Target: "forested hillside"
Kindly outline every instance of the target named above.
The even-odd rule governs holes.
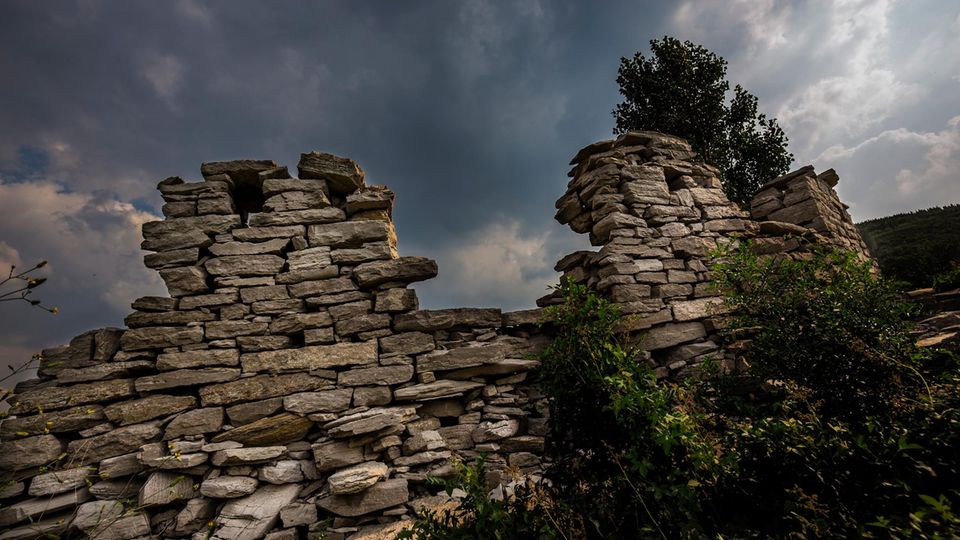
[[[885,275],[891,278],[904,281],[918,287],[931,286],[934,276],[949,269],[951,261],[960,261],[960,205],[955,204],[942,207],[937,207],[866,221],[858,225],[862,235]]]

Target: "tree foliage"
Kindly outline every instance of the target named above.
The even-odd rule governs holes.
[[[727,105],[726,96],[730,86],[726,78],[727,61],[699,45],[669,37],[650,41],[651,55],[648,59],[639,51],[631,58],[621,58],[617,81],[624,99],[613,111],[616,121],[615,133],[637,130],[654,130],[679,136],[688,140],[703,160],[721,169],[723,184],[728,198],[745,206],[762,184],[786,172],[793,159],[787,148],[787,138],[775,119],[758,113],[758,99],[739,85],[735,86],[731,101]]]
[[[939,274],[950,274],[954,263],[960,263],[960,205],[941,206],[869,220],[857,225],[872,254],[876,257],[881,270],[887,277],[904,282],[914,287],[930,287]],[[940,281],[946,280],[946,275]]]

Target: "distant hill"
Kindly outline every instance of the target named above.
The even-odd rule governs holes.
[[[943,207],[937,207],[866,221],[857,225],[872,254],[876,257],[883,273],[889,277],[907,282],[916,287],[929,287],[935,275],[949,269],[951,261],[960,261],[960,203]]]

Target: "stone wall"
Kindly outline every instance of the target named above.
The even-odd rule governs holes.
[[[783,222],[811,229],[823,237],[827,243],[858,254],[864,260],[871,260],[868,249],[847,211],[848,206],[841,202],[834,189],[840,178],[832,168],[820,174],[816,174],[813,167],[809,165],[766,183],[752,199],[750,212],[753,218],[759,221]]]
[[[361,169],[349,159],[315,151],[301,156],[297,179],[271,160],[203,163],[204,181],[191,183],[172,177],[159,183],[166,219],[143,226],[145,264],[161,273],[171,296],[137,298],[124,329],[101,329],[78,336],[68,346],[46,351],[36,379],[19,385],[0,429],[0,467],[6,480],[0,493],[0,540],[66,533],[108,538],[255,538],[350,537],[414,515],[419,507],[445,500],[426,477],[452,474],[450,458],[471,459],[485,452],[492,486],[517,473],[540,474],[550,407],[542,394],[527,379],[549,337],[539,332],[540,309],[505,314],[496,309],[420,310],[412,283],[436,276],[437,264],[423,257],[399,257],[391,215],[395,195],[385,187],[367,186]],[[818,241],[857,247],[848,215],[837,209],[829,175],[815,176],[808,167],[769,183],[754,201],[756,221],[724,197],[715,167],[698,163],[686,141],[657,133],[635,132],[588,146],[575,155],[567,192],[557,203],[557,219],[589,237],[598,250],[577,252],[563,258],[555,268],[568,279],[588,284],[617,303],[627,316],[621,328],[642,340],[646,358],[662,377],[689,375],[706,356],[717,356],[730,366],[734,358],[720,347],[723,306],[709,285],[711,254],[719,246],[750,237],[766,253],[797,257]],[[544,307],[560,299],[548,295],[537,302]]]
[[[161,273],[171,296],[137,298],[124,329],[103,329],[80,335],[66,347],[45,351],[38,379],[20,385],[0,429],[0,466],[6,473],[0,527],[14,527],[0,538],[26,538],[73,529],[101,538],[165,537],[292,538],[322,531],[330,538],[346,537],[368,525],[405,518],[440,490],[426,484],[426,477],[450,475],[452,455],[469,460],[486,452],[493,484],[508,465],[527,474],[540,472],[548,404],[524,381],[544,340],[531,337],[537,313],[502,313],[497,309],[418,310],[417,296],[408,284],[436,276],[436,262],[422,257],[398,257],[391,215],[394,194],[385,188],[365,185],[363,172],[352,160],[315,152],[301,156],[298,179],[270,161],[240,161],[203,164],[204,182],[188,183],[173,177],[159,183],[166,219],[143,225],[145,264]]]
[[[753,200],[752,217],[725,197],[716,167],[697,162],[691,147],[682,139],[654,132],[629,132],[613,140],[599,141],[580,150],[573,159],[566,193],[556,202],[556,219],[578,233],[588,233],[591,243],[601,249],[574,253],[559,261],[555,268],[567,280],[585,284],[609,297],[626,316],[621,329],[636,337],[659,377],[690,375],[707,356],[718,357],[725,368],[734,368],[735,356],[722,349],[718,333],[725,316],[723,304],[710,284],[712,256],[719,247],[749,239],[759,253],[771,256],[806,257],[812,246],[825,244],[851,250],[869,259],[866,247],[833,188],[839,179],[832,169],[818,176],[809,165],[766,184]],[[537,305],[546,306],[560,301],[554,294],[540,299]]]

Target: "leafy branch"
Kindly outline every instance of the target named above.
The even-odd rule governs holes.
[[[48,279],[44,277],[40,277],[30,274],[48,265],[45,260],[24,271],[16,273],[16,266],[12,264],[7,277],[0,281],[0,302],[6,302],[23,301],[29,304],[54,314],[59,313],[59,307],[48,307],[43,305],[41,300],[31,298],[31,294]]]

